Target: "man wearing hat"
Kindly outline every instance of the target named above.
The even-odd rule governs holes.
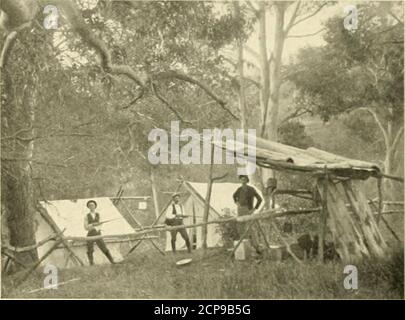
[[[178,226],[183,225],[184,212],[184,208],[180,203],[180,194],[176,193],[172,195],[172,203],[168,207],[166,211],[166,218],[165,223],[170,226]],[[173,253],[176,253],[176,243],[177,233],[179,233],[185,242],[187,247],[188,252],[191,253],[191,245],[188,234],[185,228],[181,228],[176,230],[170,231],[171,237],[171,244]]]
[[[84,223],[84,228],[88,231],[87,235],[88,237],[101,235],[101,232],[99,228],[100,224],[100,214],[94,210],[97,208],[97,203],[93,200],[87,201],[87,206],[91,211],[85,216]],[[97,239],[99,240],[91,241],[87,241],[87,253],[90,265],[94,264],[93,254],[94,250],[94,242],[96,243],[99,248],[112,264],[115,263],[111,254],[107,247],[103,239]]]
[[[248,176],[244,175],[240,175],[239,179],[242,184],[235,192],[233,195],[234,202],[237,204],[237,215],[240,216],[249,215],[259,208],[263,200],[256,190],[256,189],[248,185],[249,180]],[[253,233],[249,231],[249,234],[245,236],[249,237],[253,246],[258,252],[260,251],[259,246]],[[246,227],[246,223],[240,222],[237,225],[239,239],[245,233]],[[254,206],[254,199],[256,199],[256,203]]]

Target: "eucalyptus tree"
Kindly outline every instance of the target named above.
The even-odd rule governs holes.
[[[365,134],[363,125],[372,122],[378,133],[376,141],[382,141],[384,152],[383,166],[385,173],[390,175],[395,174],[402,155],[399,152],[404,130],[403,117],[403,76],[404,68],[403,51],[404,47],[403,30],[403,6],[399,3],[372,3],[358,5],[358,29],[350,31],[344,27],[342,18],[338,17],[331,18],[327,23],[324,39],[326,46],[302,49],[296,62],[287,68],[287,78],[297,85],[296,105],[306,108],[326,121],[342,114],[350,114],[353,119],[357,119],[357,125],[350,125],[360,134]],[[366,135],[374,135],[373,130]]]

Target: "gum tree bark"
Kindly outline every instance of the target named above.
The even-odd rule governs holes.
[[[34,216],[35,212],[31,162],[34,150],[34,142],[32,138],[34,134],[33,123],[35,116],[35,107],[37,100],[36,76],[28,77],[21,76],[24,72],[15,72],[19,66],[12,64],[13,50],[18,33],[31,24],[37,8],[36,1],[12,1],[2,0],[0,4],[1,14],[1,28],[6,31],[7,36],[2,48],[0,60],[0,67],[2,75],[2,115],[2,189],[2,199],[5,210],[10,245],[17,247],[23,247],[35,244],[35,233]],[[16,258],[24,264],[29,264],[38,260],[37,250],[34,249],[30,251],[16,253]]]

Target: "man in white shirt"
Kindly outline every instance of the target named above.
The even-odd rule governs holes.
[[[176,193],[172,197],[172,203],[168,207],[166,211],[166,218],[165,223],[170,226],[178,226],[183,225],[184,212],[184,208],[180,203],[180,195]],[[191,253],[191,245],[188,234],[185,227],[177,230],[170,231],[171,237],[171,244],[173,253],[176,253],[176,243],[177,233],[179,233],[185,242],[189,253]]]

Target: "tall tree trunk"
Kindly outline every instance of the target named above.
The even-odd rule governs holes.
[[[36,101],[38,92],[35,72],[26,72],[30,75],[23,78],[19,72],[14,73],[19,75],[15,77],[12,69],[18,66],[8,63],[3,66],[3,80],[2,85],[3,89],[2,130],[2,135],[7,137],[2,144],[2,200],[6,208],[7,224],[9,235],[9,241],[12,246],[21,247],[35,244],[35,225],[34,216],[36,212],[34,202],[34,191],[32,177],[32,160],[34,149],[34,131],[33,127]],[[37,250],[15,254],[22,263],[31,263],[38,260]],[[16,77],[19,77],[18,84]]]
[[[237,50],[238,56],[237,63],[238,85],[238,98],[240,113],[240,117],[241,127],[244,131],[248,128],[247,126],[246,101],[245,91],[244,74],[244,61],[243,44],[243,40],[239,38],[237,41]],[[240,19],[240,11],[239,2],[235,1],[234,6],[235,16]]]
[[[259,43],[260,65],[261,74],[260,79],[261,88],[259,93],[260,103],[261,117],[261,121],[260,136],[264,136],[266,128],[267,117],[268,113],[268,106],[270,94],[270,82],[269,61],[267,51],[266,12],[266,5],[264,1],[260,1],[259,4],[258,18],[259,28],[258,37]]]
[[[240,113],[240,123],[243,130],[247,132],[247,129],[249,129],[247,109],[246,102],[245,86],[244,63],[244,44],[243,39],[239,38],[237,41],[237,64],[238,86],[238,98]],[[252,183],[262,190],[263,188],[260,177],[260,167],[256,167],[256,172],[252,175],[248,176],[252,182]],[[260,36],[261,41],[264,46],[264,55],[263,60],[266,61],[264,67],[268,66],[267,59],[267,54],[265,34],[265,28],[264,27]],[[241,19],[240,9],[240,5],[238,1],[233,2],[235,16],[237,19]],[[266,86],[267,93],[263,93],[263,99],[268,101],[268,85]],[[267,79],[265,82],[268,81],[268,71],[269,70],[265,71]],[[261,109],[266,108],[262,103],[262,98],[261,100]],[[261,18],[265,20],[265,16]],[[265,22],[264,22],[263,26],[265,26]],[[264,85],[261,90],[262,91],[264,87]]]
[[[270,91],[270,100],[268,112],[268,120],[266,136],[269,139],[276,142],[278,138],[278,123],[279,105],[280,89],[282,82],[281,75],[282,57],[285,39],[284,28],[285,5],[281,3],[275,3],[274,6],[275,15],[274,34],[273,32],[274,44],[273,53],[270,66],[270,76],[271,80]]]
[[[273,5],[275,14],[273,38],[274,38],[274,45],[270,61],[270,70],[269,70],[271,82],[268,84],[270,85],[269,104],[267,108],[267,112],[265,124],[265,129],[262,135],[269,140],[276,141],[278,140],[278,123],[279,105],[280,89],[282,82],[281,76],[282,56],[285,39],[284,24],[284,17],[286,8],[284,3],[276,2]],[[275,174],[274,170],[262,170],[262,179],[265,186],[266,182],[269,178],[275,178]]]
[[[157,188],[156,187],[155,174],[155,170],[154,166],[151,166],[150,172],[150,176],[152,192],[154,207],[154,208],[156,219],[159,218],[160,212],[159,205]]]
[[[387,124],[385,147],[384,172],[389,175],[395,175],[398,164],[396,160],[397,151],[399,147],[399,143],[402,141],[403,131],[403,127],[401,127],[394,133],[394,120],[390,109],[390,115]],[[396,186],[396,182],[389,179],[384,179],[383,184],[384,193],[384,197],[388,200],[395,200],[399,194],[402,198],[403,192],[401,189],[398,193]]]

